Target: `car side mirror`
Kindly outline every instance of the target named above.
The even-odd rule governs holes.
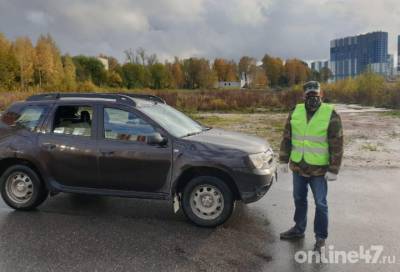
[[[167,144],[168,141],[167,138],[163,137],[160,133],[157,132],[150,135],[146,136],[146,143],[150,145],[158,145],[162,146]]]

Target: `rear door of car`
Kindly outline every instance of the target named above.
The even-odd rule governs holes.
[[[54,107],[46,122],[43,133],[39,135],[40,158],[46,168],[49,178],[53,186],[68,189],[68,187],[78,187],[95,188],[99,187],[99,180],[97,159],[98,155],[97,144],[97,104],[92,101],[59,101]],[[74,110],[78,110],[76,114],[72,114]]]
[[[15,151],[19,157],[27,159],[31,161],[37,162],[37,156],[36,151],[38,134],[41,130],[42,125],[46,118],[51,107],[51,105],[44,103],[15,103],[2,114],[0,125],[0,137],[2,153],[3,156],[15,156]]]

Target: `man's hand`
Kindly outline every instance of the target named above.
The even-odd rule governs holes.
[[[325,177],[326,180],[329,181],[333,181],[337,180],[337,175],[331,172],[326,172]]]
[[[289,170],[288,163],[280,163],[279,168],[282,173],[288,173]]]

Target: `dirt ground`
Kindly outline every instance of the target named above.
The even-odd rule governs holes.
[[[342,119],[344,130],[345,148],[343,166],[350,167],[366,167],[371,168],[380,167],[400,168],[400,117],[390,114],[388,110],[366,107],[361,107],[354,105],[336,105],[335,107]],[[265,113],[198,113],[193,117],[207,125],[228,129],[251,134],[266,138],[270,143],[275,151],[278,152],[283,129],[287,117],[287,113],[274,113],[269,112]]]

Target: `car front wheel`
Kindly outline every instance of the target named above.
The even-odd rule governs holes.
[[[1,193],[3,199],[7,205],[15,209],[20,210],[30,210],[35,208],[39,205],[46,199],[47,195],[47,191],[37,174],[30,168],[24,165],[16,165],[12,166],[6,170],[0,179]]]
[[[206,227],[214,227],[224,223],[230,216],[233,210],[234,201],[232,192],[227,184],[222,180],[216,177],[208,176],[200,176],[192,179],[185,187],[183,191],[182,207],[185,214],[192,222],[199,226]]]

